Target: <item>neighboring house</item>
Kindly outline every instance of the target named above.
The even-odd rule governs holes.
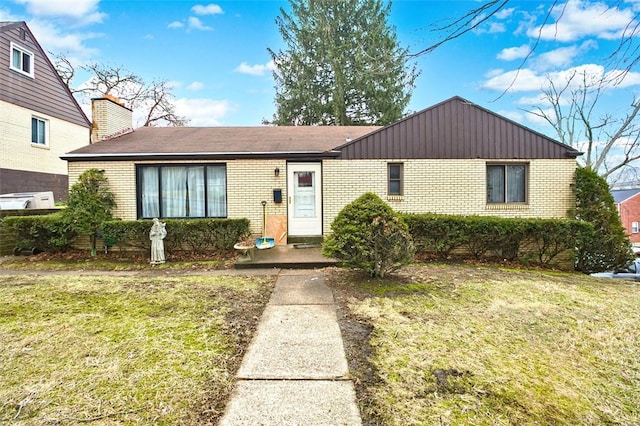
[[[621,221],[621,222],[630,238],[630,242],[635,245],[640,245],[640,189],[625,189],[623,190],[612,190],[611,193],[614,199]]]
[[[385,127],[347,127],[313,126],[285,127],[141,128],[111,139],[99,141],[62,156],[68,161],[71,184],[85,169],[98,168],[105,171],[118,205],[115,215],[123,219],[162,217],[221,217],[250,219],[252,232],[260,234],[262,226],[262,200],[267,201],[268,233],[280,245],[296,237],[323,236],[330,232],[331,222],[344,206],[365,192],[375,192],[398,211],[510,217],[565,218],[574,206],[573,188],[578,151],[461,98],[454,97]],[[97,104],[111,101],[97,98]]]
[[[24,192],[53,191],[56,200],[65,200],[68,190],[67,163],[59,158],[62,154],[89,144],[90,123],[66,85],[59,76],[42,48],[29,29],[25,22],[0,22],[0,194]]]

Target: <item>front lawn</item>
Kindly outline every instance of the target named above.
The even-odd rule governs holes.
[[[640,424],[640,285],[634,282],[598,280],[582,275],[454,265],[431,265],[404,269],[401,275],[384,280],[372,280],[348,271],[336,270],[328,277],[340,305],[339,311],[345,344],[364,422],[370,425],[560,425]]]
[[[214,424],[224,409],[228,395],[234,384],[234,376],[275,281],[275,277],[254,277],[206,276],[173,278],[142,276],[137,278],[80,276],[67,274],[46,276],[30,275],[0,275],[0,423],[33,425],[90,423],[95,424]]]

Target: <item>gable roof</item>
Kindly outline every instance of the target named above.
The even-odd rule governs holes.
[[[613,197],[616,204],[619,204],[639,194],[640,194],[640,187],[635,189],[615,190],[610,191]]]
[[[90,127],[90,122],[67,86],[56,72],[55,68],[25,22],[10,22],[2,21],[0,25],[0,100],[85,127]],[[34,64],[35,78],[24,76],[10,69],[10,46],[12,42],[34,54]]]
[[[574,158],[581,155],[579,151],[459,97],[454,97],[384,127],[367,126],[184,127],[144,127],[123,135],[86,146],[66,154],[60,158],[70,161],[152,159],[159,160],[244,158],[311,158],[378,159],[552,159]]]
[[[418,112],[382,129],[337,147],[341,152],[340,159],[413,159],[418,158],[441,159],[541,159],[574,158],[582,154],[579,151],[502,116],[456,96]]]
[[[146,159],[163,160],[193,159],[252,158],[274,157],[283,158],[303,158],[334,157],[340,154],[332,149],[348,140],[359,137],[380,128],[375,126],[257,126],[255,127],[141,127],[129,133],[107,140],[100,141],[73,151],[60,157],[69,161]]]

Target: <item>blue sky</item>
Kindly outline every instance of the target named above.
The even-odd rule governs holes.
[[[36,0],[4,0],[0,6],[0,20],[25,20],[46,51],[64,54],[78,64],[96,61],[124,67],[148,80],[165,79],[171,82],[179,114],[187,116],[192,126],[211,126],[260,125],[263,118],[272,119],[274,91],[268,47],[276,50],[283,46],[275,21],[281,7],[288,8],[288,2],[265,0],[243,1],[210,1]],[[551,135],[551,130],[525,111],[540,104],[540,89],[548,78],[559,80],[574,70],[582,70],[596,76],[606,72],[603,65],[625,26],[640,9],[639,0],[605,2],[568,0],[562,18],[558,21],[559,9],[551,12],[550,26],[539,28],[553,2],[512,0],[499,14],[462,38],[446,44],[433,53],[421,56],[416,60],[421,73],[417,80],[409,110],[417,111],[453,96],[458,95]],[[481,3],[476,1],[396,0],[392,5],[389,23],[395,27],[401,44],[416,52],[439,39],[430,28],[446,19],[458,17]],[[603,94],[607,111],[624,113],[640,86],[640,74],[628,73],[623,83]],[[538,33],[542,35],[539,45],[519,73],[515,74],[525,55],[534,44]],[[74,84],[78,85],[88,76],[79,74]]]

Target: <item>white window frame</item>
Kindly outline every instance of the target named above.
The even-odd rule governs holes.
[[[49,120],[36,116],[31,116],[31,145],[38,147],[49,147]],[[34,130],[33,128],[34,122],[36,119],[36,123],[40,122],[44,123],[44,131],[43,140],[44,144],[37,141],[34,142],[33,138]],[[36,130],[39,130],[39,125],[38,127]]]
[[[631,229],[633,234],[636,234],[640,232],[640,229],[639,222],[635,221],[633,221],[631,225]]]
[[[10,44],[10,69],[29,77],[34,78],[35,59],[35,55],[30,51],[12,42]],[[24,58],[25,55],[30,58],[29,63],[29,70],[27,71],[23,70]],[[18,51],[20,54],[20,63],[16,64],[14,60],[14,51]]]

